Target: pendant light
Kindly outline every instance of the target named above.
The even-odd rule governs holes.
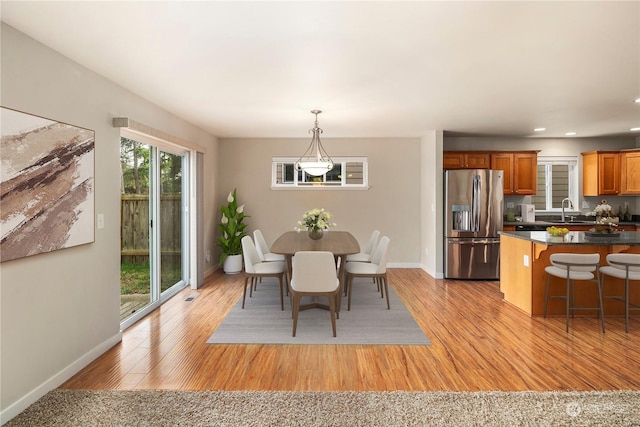
[[[309,175],[314,176],[320,176],[332,170],[334,165],[333,161],[324,148],[320,140],[320,135],[324,131],[318,127],[318,120],[317,116],[323,111],[320,110],[312,110],[311,113],[315,115],[315,124],[314,128],[310,129],[308,133],[312,133],[312,139],[310,144],[307,149],[295,163],[295,167],[298,171],[302,170]]]

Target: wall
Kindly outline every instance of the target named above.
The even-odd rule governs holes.
[[[308,147],[309,139],[219,139],[220,151],[218,205],[224,203],[227,193],[237,187],[238,202],[245,205],[245,212],[252,217],[248,219],[248,228],[250,232],[257,228],[261,229],[268,243],[272,243],[280,234],[293,229],[306,210],[317,207],[333,212],[337,230],[349,230],[362,245],[366,243],[373,229],[378,228],[382,235],[390,236],[389,263],[393,266],[419,266],[421,241],[420,236],[421,219],[420,204],[420,138],[377,138],[337,139],[323,138],[323,145],[331,156],[368,156],[370,189],[366,190],[274,190],[270,189],[271,175],[271,158],[279,156],[299,156]],[[325,135],[331,130],[325,128]],[[216,222],[220,219],[217,211]]]
[[[93,359],[120,340],[119,319],[119,130],[111,125],[112,117],[125,116],[206,148],[207,152],[203,159],[204,170],[203,203],[204,214],[211,216],[214,210],[217,142],[214,137],[164,111],[8,26],[2,22],[1,33],[1,106],[95,130],[95,212],[104,214],[106,228],[96,230],[94,243],[2,263],[0,267],[0,373],[0,421],[5,422],[49,390],[56,387]],[[213,246],[213,230],[209,225],[205,230],[204,246]]]

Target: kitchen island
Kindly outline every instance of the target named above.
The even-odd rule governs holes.
[[[614,235],[595,235],[582,231],[573,231],[562,237],[551,236],[545,231],[502,231],[500,235],[500,287],[505,300],[533,316],[543,315],[546,278],[545,267],[551,264],[549,258],[552,253],[600,253],[600,266],[606,265],[606,255],[612,253],[640,253],[640,232],[620,232]],[[597,306],[597,292],[596,285],[576,286],[575,295],[576,301],[584,306]],[[622,295],[624,291],[624,281],[606,276],[603,295]],[[624,304],[611,300],[604,300],[604,315],[620,315],[624,313]],[[550,299],[548,310],[548,315],[565,315],[565,305],[562,301]],[[550,294],[563,294],[565,283],[559,278],[551,281]],[[637,301],[640,296],[640,288],[632,286],[630,290],[630,301]],[[583,314],[591,314],[587,310]]]

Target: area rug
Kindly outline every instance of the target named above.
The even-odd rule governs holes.
[[[386,300],[382,299],[374,284],[370,281],[361,281],[354,284],[351,310],[347,312],[347,298],[343,298],[342,310],[337,321],[337,337],[333,337],[329,311],[317,308],[301,311],[299,315],[296,337],[292,337],[292,319],[289,299],[285,294],[285,310],[281,311],[277,281],[265,281],[259,284],[251,299],[248,294],[242,310],[242,297],[206,342],[210,344],[372,344],[395,345],[431,345],[430,341],[390,286],[389,290],[391,310],[387,309]],[[318,302],[326,303],[326,299]]]
[[[640,426],[640,391],[585,392],[392,392],[295,392],[239,391],[93,391],[56,389],[50,392],[6,424],[6,427],[74,426],[221,426],[245,427],[254,426],[342,426],[537,426]]]

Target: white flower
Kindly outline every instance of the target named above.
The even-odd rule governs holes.
[[[236,212],[239,213],[243,213],[244,207],[245,205],[244,204],[242,205],[236,209]]]
[[[221,223],[226,225],[229,221],[229,219],[223,214],[222,216]]]
[[[231,203],[234,201],[233,192],[230,192],[228,195],[227,200],[230,204]]]
[[[334,227],[337,225],[328,221],[332,218],[332,214],[329,212],[324,210],[324,208],[319,209],[315,208],[305,212],[302,217],[302,221],[298,221],[298,226],[294,229],[298,231],[303,230],[326,230],[333,226]]]

